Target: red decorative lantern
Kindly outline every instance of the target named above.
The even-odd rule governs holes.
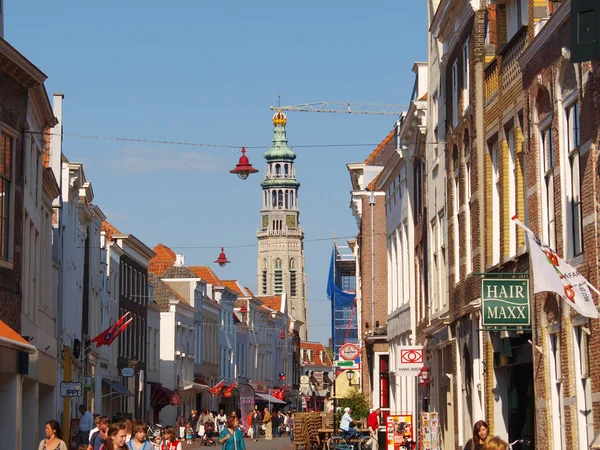
[[[430,376],[430,370],[427,366],[423,366],[420,371],[418,375],[418,379],[419,385],[423,388],[427,387],[431,383]]]
[[[230,262],[227,258],[224,252],[224,247],[223,249],[222,247],[221,252],[217,260],[213,261],[216,263],[221,267],[223,267]]]
[[[245,304],[242,304],[241,308],[240,306],[240,313],[244,314],[249,312],[248,311],[248,310]]]
[[[252,173],[256,173],[259,171],[253,167],[250,163],[248,158],[245,154],[247,150],[243,146],[241,151],[242,155],[240,158],[238,163],[234,169],[230,170],[230,173],[235,174],[241,179],[243,180],[247,179],[248,175]]]
[[[280,335],[280,339],[282,339],[282,340],[286,338],[286,334],[285,334],[284,330],[282,330]]]

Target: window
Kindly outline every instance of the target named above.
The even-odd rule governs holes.
[[[277,203],[277,194],[275,190],[273,190],[272,193],[272,198],[271,207],[274,208],[276,207]]]
[[[564,413],[561,364],[560,335],[557,333],[549,334],[550,355],[551,399],[551,410],[553,411],[552,418],[552,432],[553,448],[565,448],[565,437],[563,433],[564,427]]]
[[[278,192],[278,208],[283,208],[283,192],[284,191],[280,190]]]
[[[491,153],[492,175],[492,184],[491,188],[492,194],[492,200],[491,205],[492,209],[491,213],[492,231],[492,265],[498,264],[500,260],[500,182],[501,182],[499,174],[499,151],[497,142],[492,144],[490,151]]]
[[[540,194],[541,200],[542,234],[542,238],[545,244],[556,250],[555,208],[554,164],[554,149],[552,133],[552,127],[549,126],[540,132],[539,139],[540,148],[539,155],[539,160],[542,184]]]
[[[262,279],[262,295],[267,295],[267,261],[263,259]]]
[[[275,167],[275,173],[278,178],[281,174],[281,168],[280,164],[276,164]]]
[[[460,279],[460,227],[459,223],[460,213],[460,190],[459,188],[460,174],[457,166],[454,172],[454,191],[453,196],[454,206],[453,204],[454,214],[454,265],[455,283],[458,283]]]
[[[465,241],[465,273],[469,275],[472,271],[472,250],[471,227],[471,213],[470,209],[471,191],[471,156],[470,137],[468,131],[465,134],[463,142],[465,157],[464,182],[464,204],[465,210],[464,219],[466,240]]]
[[[438,138],[438,108],[439,96],[437,90],[432,96],[431,105],[431,122],[434,127],[434,144],[437,144]],[[437,145],[434,145],[434,160],[438,155],[438,150]]]
[[[588,448],[594,437],[591,383],[589,361],[589,352],[588,329],[581,326],[577,326],[573,328],[574,334],[574,340],[575,380],[575,386],[577,406],[577,424],[579,443],[579,448]]]
[[[452,120],[453,126],[458,126],[458,65],[456,60],[452,66],[451,78],[452,86]]]
[[[284,198],[285,196],[285,209],[288,209],[289,207],[289,197],[287,189],[285,192]]]
[[[440,301],[441,307],[445,307],[447,303],[446,294],[447,278],[446,267],[447,269],[446,251],[444,238],[444,234],[446,230],[446,219],[444,209],[438,215],[438,225],[437,229],[438,235],[438,242],[440,258],[440,268],[438,272],[439,277],[438,282],[440,286]]]
[[[564,113],[564,129],[566,130],[564,138],[566,152],[566,156],[568,163],[568,171],[566,179],[567,189],[567,199],[568,235],[570,236],[570,240],[567,253],[571,259],[582,254],[584,248],[583,241],[580,166],[580,157],[579,153],[580,137],[580,123],[579,107],[576,99],[575,102],[565,108]]]
[[[281,261],[278,257],[275,261],[274,280],[274,293],[277,294],[281,294],[283,289],[283,285],[282,266]]]
[[[11,216],[13,211],[12,198],[12,173],[14,145],[15,143],[14,137],[2,132],[0,136],[1,141],[0,156],[0,259],[8,261],[10,256]]]
[[[288,177],[289,173],[289,168],[288,164],[285,164],[284,167],[284,173],[285,177]]]
[[[517,225],[510,219],[516,215],[516,195],[517,191],[516,186],[516,169],[516,151],[515,128],[510,128],[505,131],[508,142],[508,151],[509,149],[507,174],[508,178],[508,218],[506,220],[509,226],[509,242],[508,255],[513,257],[516,253],[516,229]]]
[[[297,278],[296,272],[295,263],[294,259],[291,259],[290,262],[290,296],[292,297],[296,297],[297,295]]]
[[[528,0],[508,0],[506,6],[506,16],[507,38],[508,41],[516,34],[523,25],[527,25],[528,21]]]
[[[462,48],[462,66],[463,88],[462,92],[463,108],[463,113],[468,107],[470,102],[469,95],[469,87],[470,83],[469,76],[469,43],[471,39],[467,38],[465,43]]]

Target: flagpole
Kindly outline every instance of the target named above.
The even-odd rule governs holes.
[[[535,236],[537,236],[535,233],[519,220],[516,215],[512,217],[513,221],[527,232]],[[585,282],[588,287],[593,290],[596,294],[600,296],[600,290],[599,290],[594,286],[586,279],[585,278]],[[554,266],[555,269],[560,275],[562,279],[563,275],[563,274]],[[557,252],[556,255],[558,255]]]

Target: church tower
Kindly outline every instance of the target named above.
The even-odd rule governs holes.
[[[303,323],[299,336],[304,340],[308,339],[307,305],[303,245],[304,233],[300,225],[298,203],[298,190],[300,185],[295,176],[294,162],[296,155],[287,144],[286,129],[286,116],[279,110],[273,117],[274,131],[273,144],[264,155],[267,162],[265,177],[261,184],[263,191],[263,203],[261,211],[261,229],[257,232],[258,244],[258,289],[260,295],[279,295],[285,293],[288,300],[288,312]]]

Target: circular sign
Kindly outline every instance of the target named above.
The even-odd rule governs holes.
[[[339,353],[341,358],[347,361],[352,361],[359,357],[360,352],[358,347],[356,345],[352,344],[344,344],[340,349]]]

